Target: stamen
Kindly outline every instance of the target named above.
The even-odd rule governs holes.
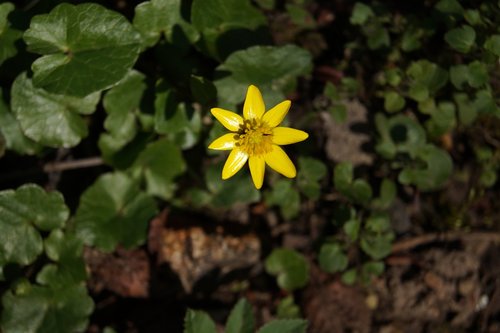
[[[237,146],[251,156],[266,154],[272,150],[272,130],[267,124],[259,119],[245,119],[238,132],[233,138],[237,141],[236,146]]]

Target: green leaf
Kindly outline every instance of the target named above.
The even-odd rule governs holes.
[[[319,264],[321,269],[329,273],[332,273],[344,271],[347,267],[348,263],[348,258],[339,245],[335,243],[322,244],[318,258]]]
[[[0,134],[5,140],[5,146],[9,149],[14,151],[20,154],[32,155],[37,153],[41,150],[41,146],[24,135],[21,129],[19,122],[9,110],[7,105],[3,102],[2,93],[0,90]]]
[[[431,138],[435,138],[439,137],[453,129],[456,125],[455,106],[452,102],[440,102],[435,110],[431,114],[431,119],[426,122],[426,126],[428,134]]]
[[[291,319],[300,318],[301,316],[300,310],[299,306],[295,303],[294,298],[292,294],[291,294],[286,297],[280,300],[280,301],[277,306],[276,310],[276,314],[279,319]]]
[[[52,94],[42,89],[34,87],[31,80],[27,78],[26,73],[22,73],[17,77],[12,86],[12,98],[11,102],[12,110],[18,120],[24,134],[31,139],[41,144],[53,147],[72,147],[78,144],[88,133],[86,122],[80,115],[87,115],[94,112],[100,97],[100,93],[95,93],[83,98]]]
[[[188,39],[192,44],[199,38],[199,34],[191,24],[184,20],[181,14],[181,0],[153,0],[141,3],[135,8],[135,15],[133,21],[134,26],[143,36],[145,46],[150,47],[156,44],[162,35],[170,42],[175,43],[178,39],[183,37]],[[182,37],[178,35],[179,33],[183,35]]]
[[[327,168],[324,163],[319,160],[313,158],[307,157],[300,157],[298,162],[299,166],[299,171],[298,175],[297,184],[300,190],[308,197],[313,200],[319,199],[321,187],[319,182],[326,176],[327,172]]]
[[[215,324],[211,318],[205,312],[188,309],[184,321],[184,333],[215,333],[217,332]]]
[[[383,262],[377,261],[371,261],[373,262],[368,262],[363,264],[361,268],[361,277],[362,281],[366,284],[370,284],[372,282],[372,278],[378,276],[379,276],[384,272],[385,268],[385,266]]]
[[[361,225],[361,221],[353,217],[349,220],[344,223],[343,229],[346,234],[350,239],[352,241],[353,241],[357,240],[359,233]]]
[[[384,93],[384,107],[386,111],[391,112],[395,112],[399,111],[404,108],[405,104],[405,99],[398,93],[394,91],[388,91]]]
[[[464,13],[464,17],[469,24],[474,25],[482,25],[483,23],[482,18],[481,20],[481,15],[479,10],[467,9]]]
[[[82,194],[75,218],[75,222],[77,234],[87,245],[95,246],[105,251],[111,251],[119,244],[127,248],[141,245],[145,240],[149,221],[157,211],[154,200],[149,196],[139,190],[138,184],[123,173],[109,173],[101,176]]]
[[[353,10],[350,19],[350,23],[354,25],[363,25],[369,18],[374,16],[375,15],[371,8],[371,7],[359,2],[356,2],[353,8]]]
[[[485,90],[481,90],[476,93],[476,97],[473,103],[473,107],[480,113],[497,115],[495,116],[500,117],[500,109],[492,95],[491,91]]]
[[[379,197],[375,199],[372,203],[373,207],[377,209],[383,210],[388,209],[396,197],[397,191],[395,183],[391,180],[387,179],[383,179],[380,189],[380,193]]]
[[[199,76],[191,75],[190,82],[190,89],[194,100],[204,106],[208,106],[213,104],[217,98],[217,90],[212,82],[203,77]]]
[[[474,44],[476,36],[475,30],[470,26],[464,25],[459,28],[455,28],[447,32],[444,37],[445,41],[454,49],[462,53],[468,53]]]
[[[22,265],[26,265],[32,263],[43,250],[42,238],[36,228],[46,232],[63,226],[69,216],[69,210],[66,206],[63,198],[61,194],[57,192],[46,193],[42,188],[37,185],[31,184],[26,184],[15,190],[6,190],[0,192],[0,263],[18,263]]]
[[[492,53],[497,56],[500,57],[500,35],[493,35],[486,39],[486,40],[484,43],[484,48]]]
[[[338,191],[352,200],[359,203],[367,203],[371,199],[372,195],[372,190],[369,184],[365,181],[361,179],[353,180],[353,165],[349,162],[342,162],[337,165],[334,170],[334,185]]]
[[[344,284],[351,285],[355,283],[357,278],[357,270],[353,268],[348,270],[343,273],[341,279]]]
[[[478,114],[478,110],[474,106],[467,94],[463,93],[454,94],[454,100],[458,107],[458,117],[461,124],[467,125],[471,125],[476,119]]]
[[[261,25],[265,24],[265,17],[247,0],[194,0],[191,9],[191,19],[194,26],[205,34],[217,31],[219,34],[225,31],[236,28],[243,28],[254,29]]]
[[[398,180],[403,184],[414,184],[422,191],[430,191],[440,188],[448,179],[452,172],[453,166],[452,160],[446,151],[429,144],[417,148],[414,158],[421,160],[425,166],[408,166],[399,173]]]
[[[374,50],[384,47],[389,47],[391,43],[389,33],[387,29],[380,24],[376,23],[377,24],[372,24],[362,27],[364,33],[367,39],[367,44],[369,49]]]
[[[424,129],[417,122],[405,115],[397,115],[389,119],[380,113],[375,116],[376,126],[380,137],[375,148],[377,152],[385,158],[391,159],[395,157],[396,153],[406,153],[413,155],[415,150],[425,144],[426,140],[426,134]]]
[[[462,89],[464,83],[467,82],[471,87],[475,88],[479,88],[487,83],[489,79],[488,72],[485,64],[481,62],[476,60],[467,65],[460,65],[454,66],[450,68],[450,79],[451,81],[457,89]]]
[[[360,238],[360,245],[364,252],[374,259],[376,260],[384,258],[391,252],[392,246],[392,242],[394,239],[394,234],[391,229],[388,217],[382,215],[380,216],[372,216],[365,221],[364,229]]]
[[[281,47],[269,46],[256,46],[243,50],[235,52],[230,56],[226,60],[218,69],[222,71],[229,71],[236,80],[240,82],[251,83],[258,85],[265,85],[269,81],[282,79],[288,77],[294,77],[305,74],[311,69],[311,55],[305,50],[294,45],[286,45]]]
[[[94,308],[92,299],[88,296],[86,288],[82,285],[72,285],[59,287],[51,286],[28,285],[23,290],[16,292],[9,291],[4,294],[2,298],[3,312],[1,318],[1,326],[5,333],[14,332],[67,333],[68,332],[84,332],[88,324],[88,319]]]
[[[32,68],[34,75],[33,81],[35,85],[54,93],[73,95],[82,97],[94,92],[108,88],[123,78],[134,64],[138,56],[141,43],[141,36],[123,16],[115,11],[109,10],[97,4],[86,4],[74,5],[63,3],[54,8],[50,13],[36,16],[31,21],[30,28],[24,33],[24,39],[28,46],[29,51],[43,55],[33,63]]]
[[[167,139],[161,139],[148,145],[141,153],[132,167],[132,173],[143,176],[145,180],[148,194],[158,196],[166,200],[170,199],[173,195],[176,188],[175,178],[182,174],[187,169],[181,153],[178,147]]]
[[[298,214],[300,209],[300,199],[299,192],[294,188],[292,180],[281,179],[274,183],[271,192],[266,192],[265,199],[266,203],[270,206],[274,205],[278,206],[283,217],[288,220],[295,218]]]
[[[305,258],[300,254],[294,250],[283,248],[274,249],[270,255],[265,259],[265,268],[268,274],[276,276],[278,285],[283,289],[290,291],[304,287],[307,283],[309,279],[309,267]]]
[[[146,88],[145,77],[142,73],[132,70],[126,75],[122,81],[107,92],[103,99],[103,105],[105,110],[108,115],[104,123],[104,127],[115,139],[120,141],[123,145],[131,141],[137,132],[136,119],[135,113],[139,110],[141,99]]]
[[[285,319],[281,320],[275,320],[265,325],[258,330],[257,333],[305,333],[307,329],[308,323],[306,320],[298,319]]]
[[[199,110],[195,110],[184,103],[180,103],[177,96],[169,86],[165,82],[161,82],[157,87],[156,91],[154,120],[155,122],[155,131],[164,135],[183,149],[188,149],[192,147],[197,143],[201,130],[201,116]]]
[[[15,8],[13,4],[9,2],[0,4],[0,65],[6,60],[13,57],[17,54],[17,50],[16,43],[22,36],[22,31],[15,29],[11,28],[9,23],[8,16]]]
[[[87,274],[85,263],[83,259],[83,242],[72,233],[67,232],[65,233],[59,229],[52,231],[48,237],[44,241],[45,252],[49,258],[57,263],[56,265],[46,265],[42,271],[37,275],[37,281],[44,284],[52,284],[57,285],[78,283],[86,280]]]
[[[206,175],[206,183],[211,195],[211,204],[216,207],[228,208],[236,204],[248,204],[258,202],[261,197],[260,191],[255,188],[249,175],[244,172],[239,172],[234,176],[227,180],[222,180],[221,176],[222,164],[217,164],[208,168]]]
[[[426,60],[421,60],[411,63],[407,70],[407,75],[411,78],[410,87],[408,94],[413,100],[420,102],[425,100],[434,94],[445,85],[448,79],[448,72],[442,68],[435,64]]]
[[[436,9],[446,14],[453,14],[460,15],[463,13],[464,9],[460,3],[456,0],[440,0],[435,6]]]
[[[240,299],[237,304],[233,307],[226,324],[225,333],[253,333],[255,325],[253,316],[252,307],[245,299]]]
[[[142,73],[132,70],[124,77],[124,79],[107,92],[103,100],[104,109],[108,115],[104,123],[104,127],[108,132],[102,133],[99,139],[99,147],[102,152],[104,158],[108,163],[113,164],[113,156],[134,139],[138,131],[138,117],[142,97],[146,88],[145,77]]]

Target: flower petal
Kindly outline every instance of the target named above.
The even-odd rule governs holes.
[[[244,104],[243,111],[243,115],[245,119],[260,119],[265,111],[265,105],[261,93],[257,87],[251,84],[248,88]]]
[[[256,188],[258,189],[262,188],[265,171],[265,162],[263,157],[261,156],[250,156],[249,159],[249,166],[252,178],[253,181]]]
[[[222,179],[227,179],[231,177],[239,171],[247,161],[248,157],[246,153],[242,151],[237,149],[233,149],[229,155],[226,161],[222,171]]]
[[[243,123],[243,118],[239,115],[233,112],[219,108],[212,108],[211,111],[212,115],[226,128],[231,131],[235,132],[239,130],[240,125],[244,124]]]
[[[220,150],[230,150],[234,148],[236,142],[235,138],[234,138],[236,134],[232,133],[228,133],[221,136],[212,142],[208,147],[209,149]]]
[[[290,178],[294,178],[296,175],[296,169],[294,165],[288,156],[283,149],[276,145],[273,145],[271,152],[264,155],[265,162],[273,169],[286,177]]]
[[[280,103],[268,111],[264,114],[262,120],[267,123],[270,127],[275,127],[279,125],[282,121],[288,112],[289,109],[291,105],[291,101],[287,100]]]
[[[279,145],[284,145],[296,143],[304,140],[308,138],[309,134],[303,131],[291,128],[285,127],[277,127],[272,130],[273,132],[273,143]]]

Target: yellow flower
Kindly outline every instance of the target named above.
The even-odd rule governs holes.
[[[291,178],[296,176],[295,166],[280,146],[299,142],[308,138],[308,134],[303,131],[286,127],[277,127],[286,115],[291,105],[289,100],[283,101],[265,113],[265,105],[261,93],[257,87],[250,85],[248,89],[243,109],[243,117],[233,112],[218,108],[212,108],[211,113],[221,124],[231,132],[218,138],[211,143],[208,148],[218,150],[231,150],[222,172],[222,179],[228,179],[238,172],[248,160],[249,167],[254,184],[257,189],[262,188],[266,164],[276,171],[285,176]]]

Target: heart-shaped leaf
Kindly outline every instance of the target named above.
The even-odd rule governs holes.
[[[38,255],[42,252],[43,248],[42,238],[37,229],[45,231],[49,231],[63,226],[69,216],[69,210],[66,206],[63,198],[61,194],[57,192],[46,193],[43,189],[36,185],[30,184],[26,184],[16,190],[6,190],[0,192],[0,263],[18,263],[22,265],[27,265],[34,261]]]
[[[135,8],[135,14],[133,22],[134,26],[140,31],[143,36],[145,46],[150,47],[157,43],[162,34],[169,42],[174,42],[177,33],[182,32],[189,41],[194,42],[199,38],[199,34],[181,15],[181,0],[153,0],[141,3]],[[180,26],[180,31],[176,30]]]
[[[141,36],[123,16],[115,11],[109,10],[97,4],[86,4],[74,5],[63,3],[54,8],[50,13],[36,16],[31,21],[30,28],[24,33],[24,39],[28,46],[28,50],[43,55],[32,64],[34,75],[33,80],[35,85],[54,93],[74,95],[82,97],[94,92],[110,87],[123,78],[134,64],[138,56],[141,44]]]
[[[157,211],[153,198],[140,191],[137,183],[123,173],[109,173],[101,176],[81,196],[80,203],[75,216],[75,220],[77,235],[88,245],[93,245],[105,251],[111,251],[119,244],[127,248],[138,246],[145,241],[148,223]]]
[[[34,87],[31,79],[27,78],[26,73],[22,73],[17,77],[12,86],[12,98],[11,102],[12,110],[18,120],[24,134],[31,139],[41,144],[53,147],[71,147],[77,145],[88,133],[87,125],[84,120],[80,115],[87,115],[93,113],[100,97],[100,93],[94,93],[83,98],[61,95],[52,94],[42,89]]]
[[[83,285],[55,286],[45,286],[31,285],[28,283],[22,288],[18,288],[17,292],[8,291],[3,295],[2,300],[3,310],[1,318],[1,326],[4,332],[49,332],[53,333],[84,332],[88,324],[88,318],[94,308],[92,298],[89,297],[86,289]]]
[[[265,269],[269,274],[277,276],[277,282],[280,287],[286,290],[291,291],[305,286],[309,279],[309,267],[305,258],[300,254],[294,250],[283,248],[274,249],[270,255],[265,259]]]

